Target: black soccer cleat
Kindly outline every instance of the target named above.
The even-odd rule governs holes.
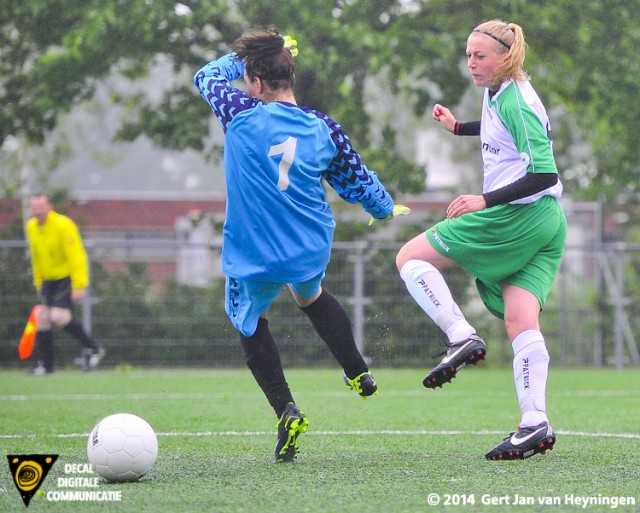
[[[352,380],[347,377],[345,373],[343,377],[346,386],[355,391],[364,399],[373,395],[378,395],[378,391],[377,384],[372,374],[368,371],[359,375]]]
[[[439,387],[455,378],[457,372],[467,364],[472,364],[477,365],[481,360],[485,360],[486,350],[486,344],[481,338],[474,334],[464,341],[460,343],[454,344],[446,343],[449,348],[441,362],[423,379],[423,385],[427,388],[434,388]]]
[[[298,436],[307,431],[308,421],[304,414],[298,408],[294,403],[288,403],[276,427],[278,432],[275,453],[275,461],[279,463],[282,462],[293,462],[297,456],[298,450]]]
[[[502,442],[485,454],[485,457],[490,460],[504,460],[525,459],[539,453],[543,454],[548,450],[552,450],[557,438],[552,428],[546,421],[535,426],[527,427],[519,427],[517,431],[512,433],[508,436]]]

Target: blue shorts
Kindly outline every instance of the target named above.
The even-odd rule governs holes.
[[[289,284],[235,279],[227,276],[225,290],[225,310],[235,328],[247,337],[251,336],[255,333],[260,316],[268,310],[273,302],[280,293],[284,287],[288,285],[290,289],[300,296],[307,298],[313,297],[320,289],[325,273],[323,272],[308,281]]]

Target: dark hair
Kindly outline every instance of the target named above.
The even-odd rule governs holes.
[[[284,39],[275,28],[270,27],[263,29],[259,29],[247,35],[242,36],[233,43],[232,48],[239,60],[245,60],[245,69],[248,76],[251,80],[258,77],[267,83],[271,89],[293,89],[295,82],[295,61],[290,51],[284,47]]]

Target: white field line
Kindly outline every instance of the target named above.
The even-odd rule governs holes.
[[[28,394],[0,395],[0,402],[44,401],[61,400],[67,401],[106,400],[173,400],[214,399],[232,396],[255,396],[254,392],[238,393],[214,393],[136,393],[114,394]],[[479,435],[504,435],[503,431],[493,431],[487,430],[471,431],[393,430],[355,430],[351,431],[311,431],[307,434],[319,436],[446,436]],[[273,436],[273,431],[205,431],[201,432],[176,432],[156,433],[162,437],[203,437],[226,436]],[[626,397],[639,395],[640,391],[608,391],[604,390],[594,391],[585,390],[567,393],[561,392],[553,395],[563,397]],[[596,437],[630,439],[640,439],[640,434],[632,433],[613,433],[557,431],[561,436]],[[31,439],[43,437],[66,438],[79,438],[88,437],[88,433],[71,433],[46,435],[26,434],[0,434],[0,439]],[[399,397],[426,396],[428,392],[416,390],[414,391],[387,391],[383,394],[387,397]],[[313,396],[329,397],[344,396],[344,392],[314,392]],[[460,392],[448,392],[446,396],[468,396],[473,394]],[[512,395],[505,392],[497,395]]]
[[[153,393],[120,393],[98,394],[94,393],[80,394],[18,394],[0,395],[0,402],[53,401],[120,400],[173,400],[216,399],[234,397],[257,397],[256,392],[207,392],[169,393],[155,392]],[[592,397],[626,397],[640,396],[640,390],[584,390],[580,391],[562,392],[552,392],[553,397],[587,398]],[[426,390],[419,389],[415,390],[393,391],[382,391],[383,397],[415,397],[424,396],[431,399],[440,398],[444,399],[454,397],[468,397],[477,395],[473,392],[466,392],[446,391],[446,393],[435,394]],[[300,396],[312,395],[316,397],[344,397],[347,391],[342,391],[298,392]],[[509,397],[513,395],[513,391],[491,391],[491,397]]]
[[[504,431],[484,430],[471,431],[455,430],[351,430],[347,431],[308,431],[306,435],[319,436],[433,436],[504,435]],[[202,431],[200,432],[158,432],[156,436],[163,437],[237,437],[274,436],[274,431]],[[640,434],[636,433],[581,432],[571,431],[557,431],[557,435],[566,436],[601,438],[636,439],[640,440]],[[87,438],[90,433],[70,433],[66,434],[0,434],[0,439],[71,438]]]

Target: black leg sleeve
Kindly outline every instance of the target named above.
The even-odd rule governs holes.
[[[68,333],[75,338],[81,343],[83,347],[97,350],[97,346],[93,339],[88,335],[84,329],[81,324],[76,321],[73,317],[70,322],[64,327],[64,331]]]
[[[279,419],[287,404],[294,401],[283,371],[280,356],[275,342],[269,330],[267,319],[260,318],[256,332],[250,338],[240,334],[240,339],[245,354],[246,362],[254,377]]]
[[[49,330],[37,332],[36,339],[42,359],[42,363],[47,372],[54,372],[54,337],[53,332],[50,328]]]
[[[351,322],[345,310],[335,297],[324,289],[321,294],[315,302],[302,310],[310,319],[316,331],[329,348],[336,359],[350,379],[352,379],[369,370],[355,343],[352,330]]]

